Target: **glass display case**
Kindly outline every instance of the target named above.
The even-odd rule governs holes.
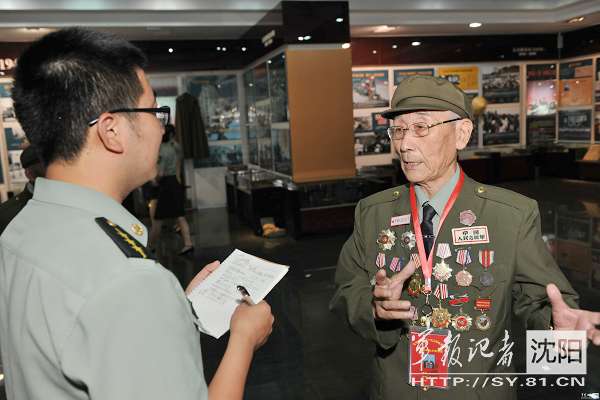
[[[242,153],[240,123],[240,112],[238,98],[237,75],[231,75],[203,75],[184,77],[183,82],[183,87],[186,92],[197,98],[209,145],[209,158],[195,161],[196,167],[209,167],[242,164]]]

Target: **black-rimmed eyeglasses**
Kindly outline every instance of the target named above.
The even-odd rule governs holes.
[[[164,106],[157,108],[125,108],[115,109],[107,112],[110,113],[134,113],[141,112],[150,113],[154,113],[157,119],[165,126],[170,122],[170,107],[166,106]],[[88,123],[89,126],[92,126],[98,122],[99,118],[96,118]]]
[[[458,121],[463,118],[456,118],[452,119],[432,124],[427,124],[423,122],[418,122],[411,124],[406,127],[396,126],[390,126],[387,130],[390,139],[395,140],[402,140],[410,130],[417,137],[424,137],[428,135],[431,128],[447,123]]]

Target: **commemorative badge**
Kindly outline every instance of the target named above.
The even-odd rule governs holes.
[[[436,328],[448,328],[452,320],[452,316],[448,310],[440,306],[441,307],[434,308],[431,315],[431,325]]]
[[[462,225],[469,226],[469,227],[473,225],[477,219],[476,216],[472,210],[464,210],[466,211],[461,211],[459,215],[459,221]]]
[[[488,230],[487,226],[475,226],[473,227],[454,228],[451,230],[453,241],[453,245],[457,246],[462,245],[481,244],[485,244],[490,243],[490,239]]]
[[[406,231],[408,232],[404,232],[401,236],[401,242],[402,246],[411,250],[415,247],[416,243],[416,238],[415,234],[411,231]]]
[[[419,296],[421,292],[421,288],[423,284],[422,278],[418,272],[417,272],[412,275],[408,286],[407,291],[410,296],[415,298]]]
[[[456,274],[455,278],[458,285],[462,287],[467,287],[471,285],[472,281],[472,275],[465,269],[463,269]]]
[[[451,256],[451,252],[450,247],[448,243],[440,243],[437,247],[437,251],[436,255],[441,258],[441,261],[436,264],[433,270],[433,275],[438,281],[443,282],[447,281],[452,275],[452,270],[449,265],[445,261],[445,259]]]
[[[380,232],[378,236],[377,243],[379,247],[380,250],[383,251],[391,250],[395,244],[396,238],[395,233],[389,229]]]
[[[476,328],[482,331],[487,331],[491,326],[491,320],[485,312],[490,310],[492,303],[491,298],[476,298],[474,309],[481,311],[481,315],[477,316],[475,319],[475,324]]]
[[[471,258],[470,253],[468,249],[462,249],[457,251],[457,255],[456,260],[457,263],[463,266],[463,269],[456,274],[455,277],[456,281],[459,286],[466,287],[470,286],[472,282],[472,275],[466,269],[467,264],[471,263]]]
[[[448,298],[449,297],[447,285],[443,283],[439,283],[436,288],[434,292],[434,294],[438,299],[440,305],[441,307],[442,300],[444,300]]]
[[[466,292],[465,294],[459,296],[457,295],[449,295],[449,299],[448,301],[449,305],[454,306],[461,306],[469,302],[470,300],[469,296]]]
[[[472,319],[468,314],[464,313],[461,308],[458,314],[455,315],[452,319],[452,325],[454,329],[460,332],[465,332],[469,330],[471,328],[472,324]]]

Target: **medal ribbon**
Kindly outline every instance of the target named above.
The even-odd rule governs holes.
[[[437,247],[437,254],[436,254],[439,258],[443,259],[447,258],[451,256],[451,252],[450,247],[448,243],[439,243]]]
[[[494,252],[490,250],[480,250],[479,255],[479,260],[484,269],[488,269],[491,265],[493,262],[494,256]]]
[[[401,267],[401,263],[399,266],[399,257],[394,257],[391,262],[390,265],[390,270],[394,272],[396,272],[400,271]]]
[[[426,256],[425,252],[424,243],[420,226],[416,195],[414,184],[410,184],[410,199],[412,222],[416,238],[418,253],[426,283],[430,285],[433,267],[433,252]],[[464,182],[464,172],[460,168],[460,177],[449,199],[445,206],[439,222],[438,231],[441,231],[444,222],[460,193]],[[437,234],[433,244],[434,246],[437,239]]]
[[[464,266],[471,263],[472,262],[469,250],[467,249],[462,249],[457,251],[457,255],[456,262],[459,264]]]
[[[411,257],[411,260],[415,265],[416,268],[419,268],[421,265],[421,261],[418,254],[414,253],[412,253],[410,259]]]
[[[439,300],[443,300],[447,298],[448,298],[448,292],[447,285],[443,283],[439,283],[435,290],[434,294]]]
[[[384,268],[385,266],[385,254],[381,253],[379,253],[376,260],[376,266],[379,268]]]

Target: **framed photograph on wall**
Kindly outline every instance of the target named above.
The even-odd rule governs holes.
[[[518,144],[520,140],[520,114],[519,105],[509,107],[488,107],[482,116],[482,123],[483,143],[486,147],[488,145],[507,144]]]
[[[558,140],[589,142],[591,133],[591,125],[592,111],[589,109],[583,109],[579,110],[563,110],[559,111],[559,123]]]
[[[352,71],[353,105],[354,109],[365,108],[389,107],[389,79],[387,70],[372,70],[368,71]]]
[[[560,71],[559,92],[560,90],[559,102],[561,107],[582,106],[591,105],[593,100],[593,86],[592,59],[578,61],[560,64]]]
[[[487,65],[481,67],[482,75],[482,92],[489,104],[518,103],[520,98],[519,94],[520,90],[520,65],[503,65],[501,66]]]
[[[459,86],[462,90],[467,92],[472,91],[479,91],[479,68],[476,66],[452,66],[450,67],[439,67],[437,71],[438,76],[442,77]]]

